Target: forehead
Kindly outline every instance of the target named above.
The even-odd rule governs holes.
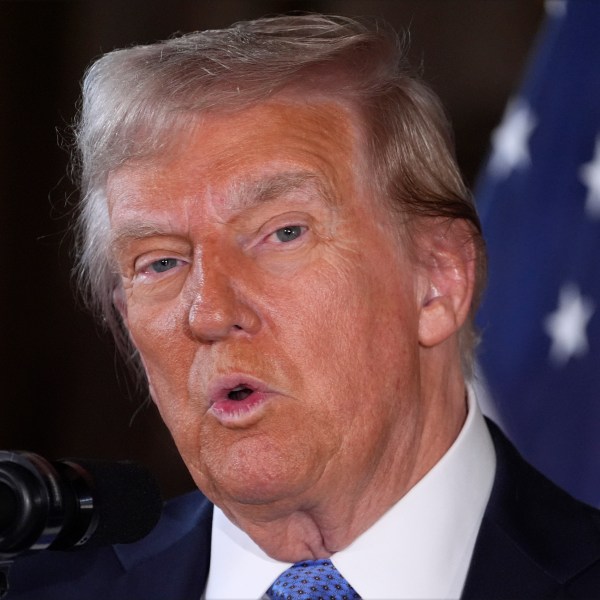
[[[214,113],[190,118],[188,130],[176,135],[165,152],[142,161],[129,161],[109,175],[108,194],[110,211],[125,205],[132,208],[153,192],[162,194],[166,205],[170,195],[198,196],[213,193],[227,199],[228,207],[235,209],[250,197],[259,196],[263,199],[275,195],[280,188],[300,189],[304,186],[312,186],[331,202],[341,202],[348,185],[361,186],[364,172],[360,127],[352,111],[343,105],[329,101],[308,104],[290,101],[271,101],[232,113]]]

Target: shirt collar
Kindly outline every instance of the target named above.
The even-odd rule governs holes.
[[[406,598],[459,598],[462,590],[479,528],[492,487],[495,470],[495,455],[491,438],[476,402],[470,392],[467,418],[459,435],[452,446],[428,474],[370,528],[345,549],[333,555],[330,559],[363,598],[393,599]],[[205,598],[222,600],[259,599],[281,572],[292,565],[269,558],[248,535],[228,520],[221,510],[216,507],[214,511],[210,570]]]

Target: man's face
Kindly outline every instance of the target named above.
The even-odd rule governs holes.
[[[164,159],[129,164],[112,173],[109,183],[109,201],[114,253],[121,272],[124,294],[120,301],[125,322],[145,367],[153,397],[196,483],[209,497],[232,515],[241,504],[307,510],[338,496],[341,503],[381,479],[402,453],[409,459],[419,426],[418,274],[395,234],[396,223],[369,191],[369,172],[360,150],[360,133],[348,111],[332,103],[306,105],[272,101],[231,115],[208,115]]]

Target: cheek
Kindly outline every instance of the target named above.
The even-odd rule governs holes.
[[[407,426],[418,417],[419,354],[416,309],[411,286],[401,276],[381,275],[373,262],[370,268],[360,268],[346,261],[333,265],[323,265],[317,273],[303,281],[301,301],[296,301],[297,316],[289,314],[287,339],[297,341],[291,353],[304,375],[303,408],[312,418],[303,425],[311,432],[307,437],[325,446],[328,441],[335,440],[336,456],[345,456],[343,469],[362,469],[367,472],[393,439],[399,438],[393,424],[402,423]],[[323,431],[327,432],[327,441],[320,438]]]
[[[131,338],[140,355],[148,380],[153,398],[162,414],[161,398],[170,397],[183,397],[177,388],[184,386],[187,381],[193,354],[193,344],[183,333],[183,310],[177,305],[159,308],[144,306],[137,306],[133,302],[128,308],[128,325]]]
[[[361,393],[390,380],[389,371],[396,370],[400,374],[412,368],[418,354],[418,336],[416,310],[412,295],[411,280],[403,281],[400,268],[394,273],[391,269],[382,273],[381,260],[369,261],[368,257],[357,260],[354,255],[337,255],[335,260],[325,261],[303,279],[297,287],[298,296],[289,300],[290,309],[287,319],[281,314],[276,322],[288,330],[280,332],[280,338],[289,340],[290,354],[303,365],[302,372],[310,374],[313,380],[318,380],[321,388],[333,393],[352,393],[352,388],[361,387]],[[384,265],[393,264],[383,260]]]

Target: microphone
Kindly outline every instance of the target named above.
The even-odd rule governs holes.
[[[147,535],[157,523],[162,509],[162,501],[158,487],[149,471],[137,464],[127,461],[117,462],[68,459],[51,462],[32,452],[0,451],[0,561],[11,561],[20,554],[46,550],[71,550],[85,547],[134,542]]]

